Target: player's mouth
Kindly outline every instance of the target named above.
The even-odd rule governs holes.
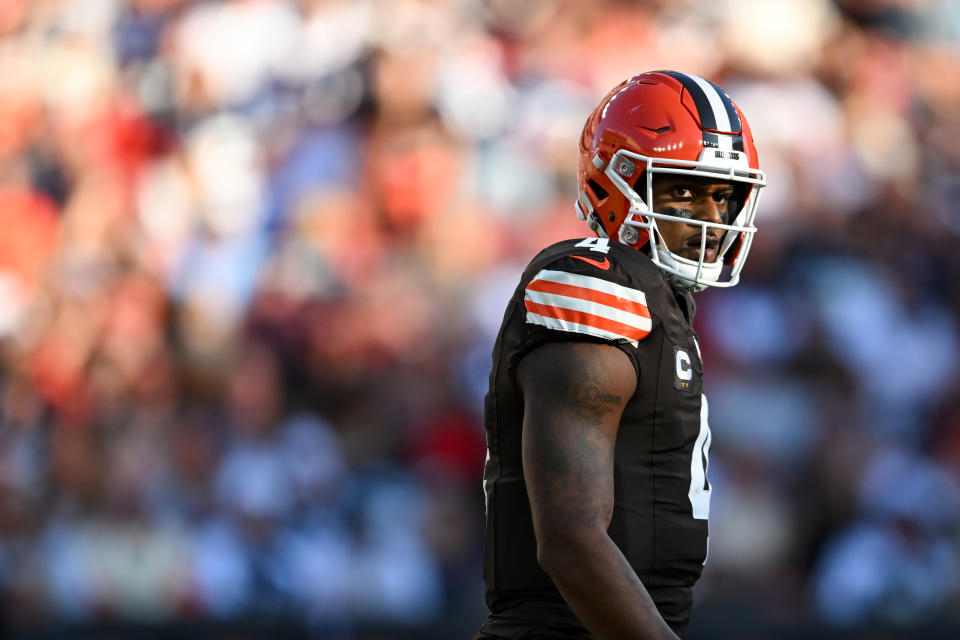
[[[700,231],[688,237],[685,244],[676,253],[682,257],[699,262],[702,238]],[[717,257],[719,239],[712,232],[708,232],[706,238],[704,257],[704,263],[714,262]]]

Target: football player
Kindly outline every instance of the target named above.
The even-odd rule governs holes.
[[[544,249],[527,267],[507,308],[494,351],[484,416],[489,454],[485,465],[486,529],[484,575],[490,616],[476,638],[560,638],[625,640],[679,637],[688,625],[693,588],[707,557],[710,486],[707,470],[711,437],[691,295],[706,288],[736,285],[751,245],[759,191],[766,184],[746,117],[721,88],[699,76],[661,70],[632,77],[610,91],[588,117],[580,140],[578,213],[598,236],[564,241]]]

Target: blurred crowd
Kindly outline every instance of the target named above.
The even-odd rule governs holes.
[[[909,627],[960,610],[960,3],[955,0],[223,0],[4,0],[0,7],[0,616],[12,630],[34,630],[56,622],[294,617],[329,637],[349,638],[366,626],[442,629],[439,637],[466,637],[484,617],[480,571],[484,442],[480,411],[501,314],[527,260],[553,240],[590,235],[574,213],[576,142],[586,114],[609,88],[638,71],[670,67],[708,77],[723,86],[749,117],[767,180],[757,219],[759,231],[740,286],[699,295],[699,317],[713,429],[711,547],[697,606],[745,608],[750,614],[852,627],[875,623]]]

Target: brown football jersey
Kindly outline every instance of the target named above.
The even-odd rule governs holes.
[[[637,372],[637,389],[625,407],[616,441],[614,471],[614,509],[608,532],[645,586],[666,622],[678,633],[686,627],[692,604],[692,589],[706,561],[710,488],[706,475],[710,437],[699,350],[692,326],[692,297],[676,294],[646,254],[618,242],[600,238],[562,241],[542,251],[527,267],[507,307],[494,352],[484,415],[488,452],[483,481],[486,500],[486,531],[484,569],[487,602],[492,614],[484,630],[508,638],[526,628],[551,628],[552,637],[590,638],[537,560],[535,537],[522,467],[521,436],[524,406],[515,378],[517,365],[526,353],[546,342],[587,341],[614,344],[629,357]]]

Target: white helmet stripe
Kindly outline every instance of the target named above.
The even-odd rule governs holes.
[[[713,84],[698,76],[690,74],[684,74],[699,86],[706,97],[713,114],[715,126],[710,128],[725,132],[732,131],[730,119],[723,101],[718,90]]]
[[[732,101],[724,91],[711,82],[699,76],[672,71],[662,71],[666,74],[680,81],[693,100],[697,110],[702,128],[706,130],[703,135],[704,146],[714,147],[723,150],[732,150],[743,151],[742,126],[739,115]],[[711,133],[714,131],[731,133],[731,135]]]

